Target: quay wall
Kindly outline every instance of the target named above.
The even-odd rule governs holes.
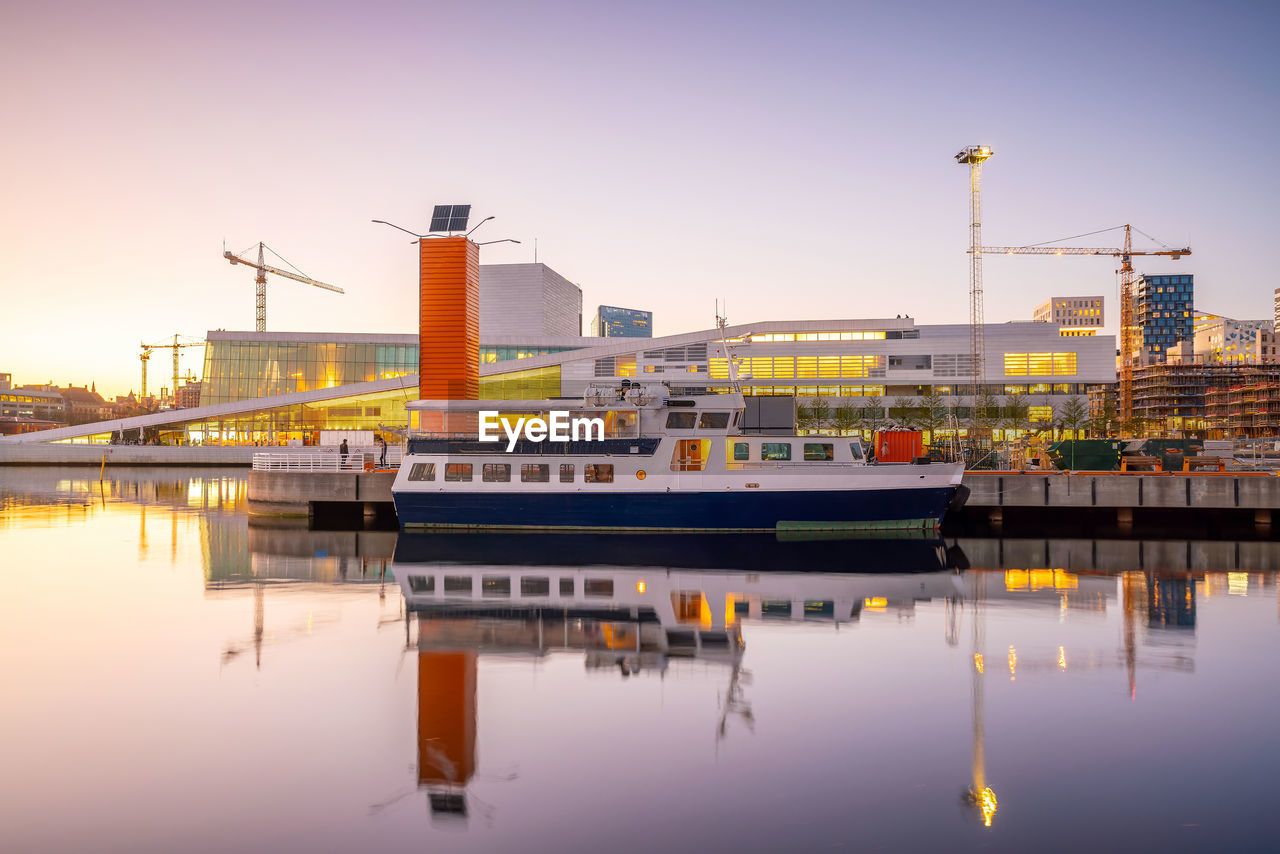
[[[57,443],[13,444],[0,442],[0,466],[11,465],[84,465],[101,466],[105,455],[105,465],[155,466],[234,466],[247,468],[252,465],[253,453],[263,448],[251,446],[165,446],[143,445],[108,445]]]
[[[1268,473],[1173,473],[1153,472],[1131,473],[1087,472],[969,472],[964,475],[964,482],[971,490],[967,507],[1053,507],[1141,508],[1280,509],[1280,475]]]
[[[387,471],[364,472],[263,471],[251,470],[248,479],[247,504],[250,516],[308,517],[314,515],[314,504],[362,504],[372,513],[372,505],[392,503],[391,487],[396,473]]]

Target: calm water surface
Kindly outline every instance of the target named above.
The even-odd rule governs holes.
[[[277,529],[247,524],[242,472],[120,469],[101,484],[90,469],[0,469],[0,850],[7,851],[882,851],[1277,850],[1280,743],[1280,609],[1275,585],[1280,549],[1271,543],[1048,541],[778,543],[774,538],[448,537]]]

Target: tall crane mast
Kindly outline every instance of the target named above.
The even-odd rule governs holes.
[[[225,249],[222,254],[232,265],[243,264],[256,270],[255,285],[255,331],[262,332],[266,330],[266,274],[269,273],[340,294],[345,292],[341,288],[315,280],[301,273],[288,271],[265,263],[265,251],[270,248],[259,242],[256,262],[235,254]],[[284,260],[279,254],[271,250],[278,257]]]
[[[970,335],[971,381],[974,397],[973,411],[976,415],[978,400],[985,384],[985,347],[981,244],[981,198],[980,181],[982,164],[994,154],[989,146],[968,146],[955,156],[957,162],[969,166],[970,170]]]
[[[1125,224],[1123,246],[1118,248],[1034,246],[1010,247],[985,247],[978,245],[970,249],[971,257],[979,257],[983,254],[1032,255],[1084,255],[1116,257],[1120,259],[1121,348],[1120,409],[1122,423],[1131,423],[1133,418],[1133,370],[1137,349],[1133,294],[1136,275],[1132,263],[1132,256],[1165,256],[1175,260],[1192,253],[1189,247],[1154,250],[1136,250],[1132,248],[1131,225]]]
[[[147,394],[147,385],[148,365],[152,350],[161,349],[172,349],[173,371],[173,380],[172,393],[176,399],[177,390],[180,379],[179,354],[181,349],[204,345],[204,340],[194,340],[180,343],[180,335],[174,334],[172,343],[154,344],[149,345],[144,343],[140,345],[142,351],[140,356],[141,364],[141,386],[140,397],[145,398]]]

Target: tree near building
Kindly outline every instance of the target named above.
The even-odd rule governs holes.
[[[829,402],[824,398],[818,397],[810,400],[807,405],[798,405],[796,413],[796,422],[797,428],[803,431],[817,431],[827,427],[831,417],[831,410]]]
[[[859,420],[858,408],[845,403],[834,408],[832,416],[832,426],[842,435],[846,435],[857,427]]]
[[[914,426],[916,408],[914,399],[910,396],[901,395],[894,398],[890,411],[891,419],[899,424],[906,426]]]
[[[931,386],[928,391],[921,397],[919,411],[919,426],[924,430],[929,432],[932,444],[934,433],[946,422],[947,410],[942,397]]]
[[[860,429],[874,433],[886,425],[886,417],[882,399],[877,395],[870,395],[863,398],[863,404],[858,423]]]
[[[1072,438],[1078,438],[1080,432],[1088,421],[1088,414],[1086,406],[1082,403],[1078,397],[1071,397],[1062,405],[1059,418],[1059,422],[1064,431],[1070,432]]]

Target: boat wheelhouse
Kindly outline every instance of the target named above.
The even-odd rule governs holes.
[[[410,401],[413,420],[407,453],[392,490],[401,524],[412,527],[608,530],[749,531],[935,528],[959,490],[963,466],[956,464],[870,464],[857,437],[745,435],[742,430],[743,398],[738,394],[673,397],[663,385],[624,384],[618,387],[592,387],[581,400]]]

